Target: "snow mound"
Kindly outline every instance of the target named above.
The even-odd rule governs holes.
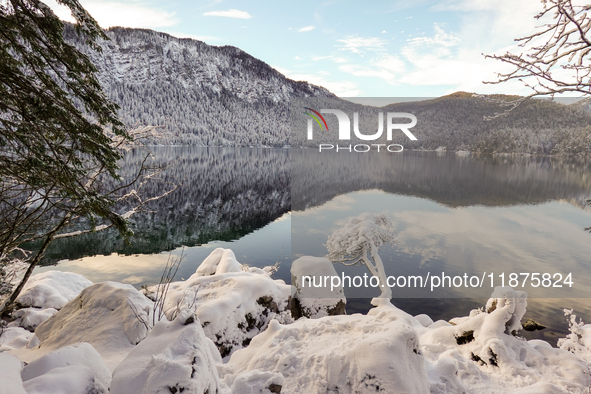
[[[25,348],[31,339],[35,335],[21,327],[14,326],[10,326],[3,329],[0,338],[0,353],[6,351],[16,349],[20,349]]]
[[[345,314],[346,299],[341,285],[334,286],[329,282],[327,286],[324,286],[323,278],[328,277],[338,277],[337,273],[332,262],[326,258],[322,258],[309,256],[304,256],[294,260],[291,267],[292,283],[295,288],[295,293],[290,303],[290,308],[293,318],[297,319],[301,317],[315,318]]]
[[[13,317],[17,319],[13,323],[31,332],[34,332],[35,328],[42,323],[47,320],[55,314],[57,310],[53,308],[40,309],[36,308],[24,308],[18,310],[13,313]]]
[[[199,266],[196,272],[196,276],[207,276],[217,274],[232,272],[241,272],[241,265],[237,260],[234,253],[231,249],[216,248]]]
[[[469,392],[465,387],[475,392],[484,392],[506,391],[512,388],[521,392],[553,393],[553,387],[558,387],[563,391],[579,392],[591,383],[591,378],[587,372],[587,364],[580,358],[564,350],[553,348],[546,342],[537,340],[527,341],[516,336],[521,325],[520,321],[526,311],[527,301],[525,293],[506,287],[497,287],[493,293],[485,309],[473,310],[469,316],[451,320],[456,325],[442,325],[416,328],[420,335],[421,349],[427,361],[432,393]],[[529,386],[533,386],[530,391],[524,389]]]
[[[55,394],[62,393],[66,394],[107,393],[111,379],[111,375],[97,351],[89,343],[80,343],[75,345],[64,347],[43,356],[33,361],[23,368],[21,375],[25,389],[30,394]]]
[[[421,323],[412,321],[403,313],[384,300],[370,315],[333,316],[316,319],[301,319],[290,325],[282,325],[276,321],[271,321],[266,331],[255,337],[249,347],[235,352],[223,372],[225,381],[231,381],[235,375],[251,371],[281,373],[285,379],[281,393],[360,393],[379,392],[392,394],[401,393],[430,393],[423,358],[420,354],[418,336],[412,325]]]
[[[60,309],[79,294],[82,290],[92,285],[93,283],[81,275],[69,272],[51,271],[47,271],[33,276],[28,280],[16,301],[17,305],[41,308],[51,308]]]
[[[210,340],[206,338],[199,321],[192,311],[184,310],[172,322],[164,321],[158,322],[147,337],[133,349],[121,364],[114,371],[110,394],[117,394],[140,393],[144,394],[195,393],[218,393],[222,390],[220,381],[216,370],[214,357],[211,352],[212,348],[217,353]]]
[[[20,360],[14,356],[4,353],[0,353],[0,394],[27,394],[23,386],[23,385],[20,373],[22,366],[22,364]]]
[[[291,294],[291,287],[281,280],[273,280],[267,273],[237,272],[216,273],[205,277],[199,270],[185,281],[171,283],[164,304],[163,309],[168,319],[172,321],[183,307],[194,311],[201,322],[205,333],[217,346],[222,357],[228,356],[235,350],[247,346],[253,337],[264,330],[269,322],[276,317],[290,322],[290,313],[286,312],[289,298]],[[209,265],[210,257],[225,255],[231,257],[227,250],[217,249],[203,262]],[[155,294],[156,285],[149,289],[149,296]],[[220,250],[224,251],[221,255]]]
[[[110,369],[114,368],[125,356],[127,351],[146,337],[149,329],[150,315],[153,303],[131,285],[112,282],[103,282],[86,288],[75,298],[49,319],[38,326],[35,332],[42,348],[56,349],[80,342],[89,342],[101,355]],[[145,322],[139,321],[138,316]]]
[[[285,380],[282,374],[279,373],[265,372],[254,370],[235,376],[228,376],[225,382],[229,389],[228,394],[259,394],[280,393]]]

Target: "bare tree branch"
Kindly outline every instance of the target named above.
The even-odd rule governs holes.
[[[578,6],[572,4],[572,0],[541,0],[543,10],[534,17],[538,20],[545,20],[551,18],[551,22],[545,23],[538,27],[541,30],[528,36],[515,39],[519,46],[525,48],[524,52],[517,54],[507,52],[503,55],[485,55],[485,58],[495,59],[513,66],[515,70],[505,73],[497,73],[497,81],[484,81],[485,84],[499,84],[514,80],[518,80],[532,90],[531,94],[511,100],[497,100],[506,110],[486,119],[505,115],[514,109],[527,99],[534,97],[548,96],[552,98],[556,95],[567,93],[591,94],[591,38],[589,34],[591,27],[591,20],[588,16],[591,5]]]

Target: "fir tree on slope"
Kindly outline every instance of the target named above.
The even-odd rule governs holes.
[[[131,137],[117,116],[117,106],[106,98],[95,75],[97,70],[88,58],[63,39],[64,25],[44,3],[36,0],[10,0],[0,3],[0,222],[0,285],[0,299],[5,301],[0,309],[2,314],[8,312],[34,267],[41,259],[48,245],[76,218],[86,217],[93,229],[99,223],[115,227],[126,237],[131,235],[125,215],[117,214],[115,204],[123,189],[105,189],[106,182],[119,179],[117,161],[123,156],[119,148]],[[75,29],[88,46],[100,51],[97,40],[107,38],[97,23],[76,0],[59,0],[62,4],[68,6],[77,22]],[[24,250],[22,244],[36,242],[41,246],[33,254]],[[26,268],[25,277],[12,276],[16,264]]]

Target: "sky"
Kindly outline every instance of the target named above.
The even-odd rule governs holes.
[[[291,79],[302,80],[325,87],[341,97],[434,97],[461,91],[483,93],[526,94],[530,91],[517,81],[500,85],[482,84],[496,79],[496,73],[508,70],[503,63],[493,59],[485,59],[484,54],[501,54],[521,51],[513,39],[533,33],[540,22],[533,18],[543,7],[537,0],[484,0],[344,1],[267,1],[222,0],[202,1],[180,0],[79,0],[102,27],[118,26],[148,28],[183,38],[194,38],[216,46],[233,45],[270,65]],[[67,9],[56,5],[55,0],[47,2],[62,19],[71,18]]]

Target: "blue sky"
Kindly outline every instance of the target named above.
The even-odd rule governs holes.
[[[162,0],[129,1],[79,0],[103,27],[115,26],[142,27],[170,33],[176,36],[195,38],[212,45],[233,45],[264,61],[292,79],[308,81],[325,87],[342,97],[428,97],[439,96],[461,90],[482,93],[524,94],[529,92],[520,83],[484,85],[482,80],[495,80],[495,72],[506,70],[498,61],[484,59],[483,54],[501,53],[519,50],[512,39],[532,33],[538,23],[533,17],[542,7],[536,0],[455,0],[375,1],[364,3],[356,1],[299,2],[218,0],[214,1]],[[54,5],[54,0],[48,2],[64,20],[68,17],[68,12]]]

